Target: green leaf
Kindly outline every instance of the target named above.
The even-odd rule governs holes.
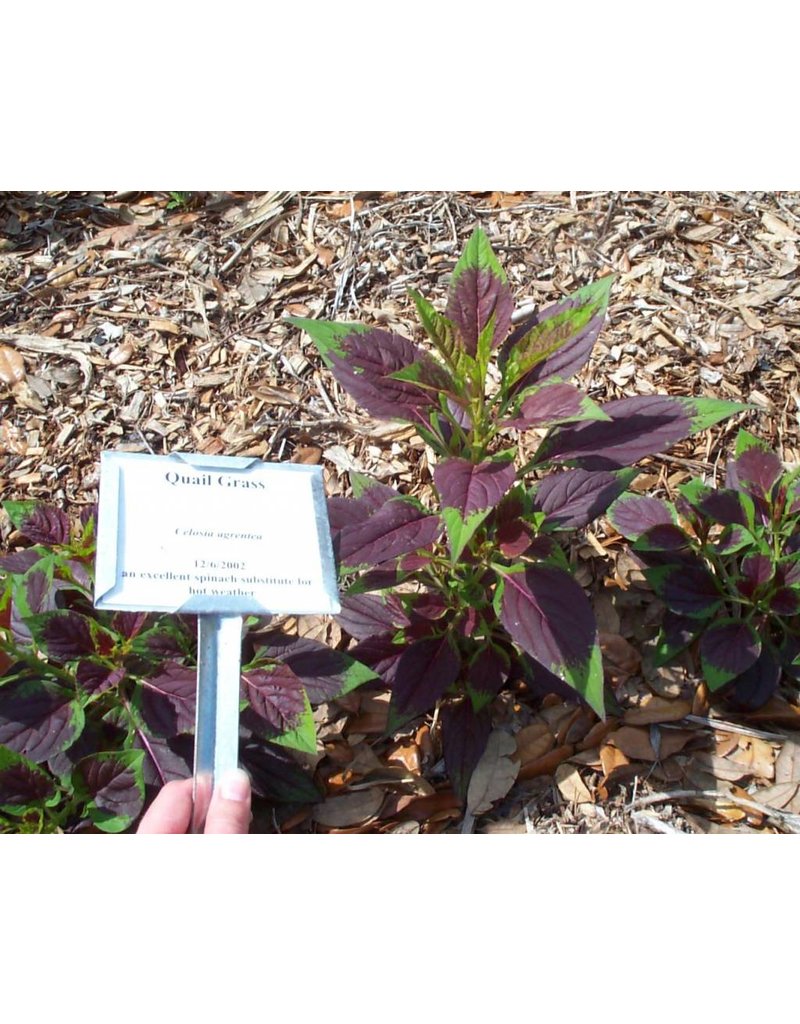
[[[691,420],[691,435],[706,429],[712,426],[735,413],[755,408],[752,405],[711,398],[697,397],[682,399]]]
[[[311,706],[308,696],[304,690],[304,708],[299,717],[297,727],[269,740],[271,742],[292,749],[312,754],[316,753],[316,729]]]
[[[72,775],[76,791],[90,797],[86,809],[89,818],[101,831],[113,833],[122,832],[130,826],[142,809],[145,793],[143,771],[145,750],[120,750],[93,754],[81,760]]]
[[[755,447],[765,451],[770,451],[768,444],[763,440],[758,438],[743,428],[738,431],[735,444],[735,458],[737,459],[746,451]]]
[[[468,269],[483,269],[488,270],[497,276],[503,283],[507,282],[507,277],[494,252],[485,233],[479,228],[475,228],[453,271],[450,282],[451,290],[462,273]]]
[[[442,510],[442,516],[445,522],[452,563],[457,562],[466,546],[472,538],[479,527],[491,512],[491,508],[480,510],[469,515],[465,519],[457,508],[447,507]]]
[[[286,321],[306,332],[315,344],[324,362],[329,368],[333,365],[329,353],[343,357],[345,353],[341,347],[340,342],[345,338],[353,334],[364,333],[372,329],[365,325],[354,323],[343,323],[295,317],[288,317]]]
[[[33,500],[24,500],[22,501],[9,501],[3,502],[3,507],[13,524],[17,529],[21,528],[23,523],[32,515],[40,503]]]
[[[456,344],[454,327],[447,317],[441,314],[417,291],[409,288],[409,294],[414,302],[422,325],[432,343],[454,370],[458,369],[459,361],[459,350]]]

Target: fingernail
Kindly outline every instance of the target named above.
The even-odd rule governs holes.
[[[223,775],[219,782],[219,790],[220,796],[224,799],[240,802],[244,802],[248,800],[250,796],[250,779],[246,772],[240,769],[235,769]]]

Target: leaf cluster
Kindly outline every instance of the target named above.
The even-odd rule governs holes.
[[[800,681],[800,469],[785,471],[778,456],[749,432],[739,430],[734,457],[727,462],[725,487],[712,487],[697,479],[681,486],[675,502],[632,494],[623,495],[609,508],[608,517],[614,527],[630,541],[651,585],[668,609],[658,640],[655,659],[659,665],[671,662],[683,651],[696,645],[705,681],[711,691],[721,690],[741,707],[754,708],[763,705],[779,686],[782,672]]]
[[[452,272],[444,314],[417,292],[410,293],[428,342],[425,347],[395,332],[358,324],[293,318],[289,321],[309,334],[333,375],[369,415],[411,422],[435,455],[432,508],[375,481],[353,477],[354,498],[332,498],[328,507],[344,589],[342,624],[358,642],[350,653],[380,674],[392,688],[390,728],[439,705],[446,766],[457,792],[464,797],[471,774],[486,745],[491,727],[489,705],[502,688],[519,681],[544,692],[555,691],[584,700],[604,715],[603,675],[596,623],[588,599],[572,575],[563,540],[565,531],[583,528],[627,488],[635,474],[634,463],[744,408],[740,405],[704,398],[641,396],[599,404],[567,380],[587,362],[606,315],[613,277],[603,277],[515,324],[509,283],[484,232],[476,229]],[[523,465],[518,451],[521,436],[535,452]]]
[[[0,559],[0,831],[73,831],[91,825],[108,832],[124,831],[138,819],[150,792],[173,779],[189,777],[192,770],[196,680],[196,620],[191,617],[95,610],[92,601],[95,543],[93,510],[73,524],[62,510],[31,502],[8,502],[4,508],[29,545]],[[321,796],[316,784],[291,755],[291,750],[316,751],[316,736],[312,706],[341,695],[375,676],[350,656],[309,639],[290,638],[251,619],[243,640],[241,761],[254,779],[254,793],[271,800],[293,803],[314,802]]]

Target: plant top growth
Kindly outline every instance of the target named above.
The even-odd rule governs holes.
[[[605,276],[512,326],[513,301],[506,276],[484,232],[475,230],[453,271],[443,313],[416,291],[410,292],[429,343],[427,348],[397,333],[360,324],[292,318],[312,338],[328,368],[363,409],[375,417],[410,421],[435,454],[433,507],[366,477],[352,476],[353,498],[331,498],[329,512],[345,597],[340,622],[359,643],[348,653],[375,669],[391,688],[390,730],[438,706],[445,763],[456,790],[463,797],[491,732],[491,703],[504,686],[522,680],[541,692],[556,691],[584,699],[601,717],[605,712],[604,682],[596,622],[588,599],[572,575],[564,539],[605,511],[638,474],[633,464],[745,408],[739,404],[701,397],[639,396],[599,404],[568,381],[587,361],[604,322],[613,278]],[[532,430],[545,433],[531,458],[520,465],[518,437]]]

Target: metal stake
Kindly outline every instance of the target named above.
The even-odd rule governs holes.
[[[198,619],[198,682],[197,686],[192,833],[202,832],[216,779],[238,766],[239,720],[241,653],[243,619],[241,615],[199,614]]]

